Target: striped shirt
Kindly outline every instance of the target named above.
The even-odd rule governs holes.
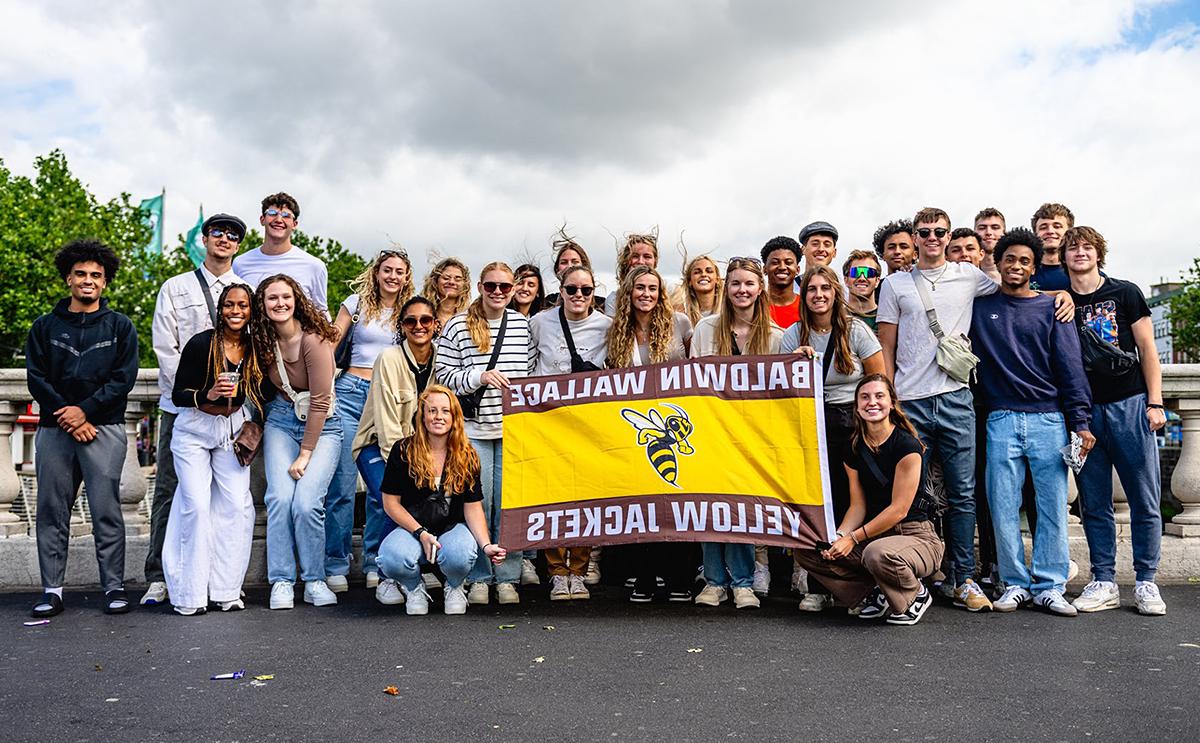
[[[439,338],[436,365],[436,378],[459,395],[470,394],[482,386],[481,375],[487,368],[493,348],[484,353],[472,341],[466,320],[466,312],[454,316],[448,321]],[[528,319],[518,312],[506,309],[508,319],[503,342],[495,368],[510,378],[529,376],[534,370],[536,349],[532,346]],[[493,440],[501,438],[503,391],[489,386],[484,396],[475,419],[468,419],[464,425],[468,438]],[[501,320],[497,318],[488,322],[491,340],[495,343]]]

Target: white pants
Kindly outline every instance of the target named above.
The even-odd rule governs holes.
[[[194,608],[206,607],[209,601],[224,602],[238,599],[249,563],[254,517],[249,468],[240,466],[232,450],[232,437],[241,427],[244,417],[240,411],[229,417],[210,415],[193,408],[181,409],[175,424],[171,445],[178,482],[170,512],[163,547],[162,564],[171,602],[174,606]]]

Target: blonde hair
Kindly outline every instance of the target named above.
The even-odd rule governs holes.
[[[632,246],[639,243],[648,245],[652,248],[655,258],[656,265],[660,256],[657,243],[658,237],[658,231],[656,227],[648,233],[644,234],[631,233],[626,235],[625,244],[618,250],[617,269],[617,282],[622,282],[628,270]]]
[[[487,319],[483,310],[483,295],[471,302],[466,311],[466,323],[472,341],[481,353],[486,353],[491,350],[491,334]],[[479,281],[483,283],[485,275],[492,271],[499,270],[508,273],[510,277],[514,276],[512,269],[505,263],[501,261],[494,261],[484,266],[479,275]],[[502,311],[507,312],[507,306]]]
[[[655,277],[659,282],[658,302],[651,312],[648,331],[649,356],[651,364],[668,360],[674,333],[674,321],[673,312],[669,304],[663,280],[656,270],[647,266],[637,266],[629,270],[618,291],[616,313],[607,335],[607,354],[606,365],[611,368],[625,368],[633,365],[633,355],[636,338],[636,314],[632,305],[632,292],[634,284],[639,278],[649,275]]]
[[[454,302],[452,315],[457,314],[465,310],[471,300],[470,282],[470,273],[465,263],[456,258],[450,257],[439,261],[429,273],[425,279],[422,294],[433,302],[436,310],[435,314],[439,314],[445,299],[440,290],[439,280],[445,269],[453,267],[459,269],[463,276],[464,289]]]
[[[713,265],[715,274],[714,289],[714,295],[717,299],[723,294],[724,282],[720,273],[720,268],[714,259],[707,255],[699,255],[686,262],[683,271],[683,282],[673,294],[672,299],[674,305],[677,310],[686,314],[694,326],[702,318],[702,310],[700,306],[699,297],[691,283],[691,274],[695,267],[702,261],[707,261]]]
[[[409,475],[418,487],[434,489],[433,463],[429,438],[423,419],[424,411],[430,397],[435,394],[443,394],[448,398],[451,413],[451,424],[447,439],[447,451],[441,475],[441,484],[446,492],[462,494],[468,492],[474,485],[480,473],[480,461],[466,434],[462,410],[455,394],[448,388],[439,384],[430,384],[419,397],[413,435],[401,442],[408,465]]]
[[[733,258],[727,264],[725,277],[726,285],[722,297],[716,324],[716,355],[725,356],[733,354],[733,327],[735,310],[727,292],[729,276],[735,270],[742,270],[754,274],[760,284],[760,291],[752,310],[750,339],[740,353],[747,355],[758,355],[770,353],[771,328],[773,324],[770,316],[764,274],[761,264],[756,259],[742,258]]]
[[[392,324],[398,333],[401,327],[399,310],[407,300],[411,298],[414,292],[411,262],[406,252],[398,248],[382,250],[374,261],[349,283],[350,287],[359,297],[358,312],[361,319],[370,322],[382,316],[384,308],[382,301],[382,292],[379,285],[378,272],[385,261],[395,257],[402,260],[406,267],[407,273],[405,284],[401,287],[393,307]]]

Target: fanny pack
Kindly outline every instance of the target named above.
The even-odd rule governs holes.
[[[914,267],[911,271],[913,281],[925,310],[930,330],[938,340],[935,358],[937,366],[953,379],[962,383],[970,383],[980,359],[973,354],[970,340],[962,333],[952,336],[946,336],[938,320],[928,288],[924,284],[919,270]]]
[[[292,402],[293,411],[298,420],[305,423],[308,417],[311,401],[311,391],[297,392],[290,384],[279,344],[276,341],[274,350],[277,369],[281,379],[281,387]],[[336,393],[331,389],[330,394],[330,409],[332,410],[336,404]]]
[[[477,417],[479,407],[487,390],[487,385],[483,385],[471,393],[456,395],[465,419],[473,419]],[[498,360],[505,334],[507,322],[507,310],[505,310],[498,331],[489,360],[485,371],[494,369]]]
[[[1109,378],[1120,378],[1140,365],[1140,359],[1136,354],[1124,351],[1114,344],[1104,341],[1091,325],[1083,323],[1078,325],[1078,331],[1081,347],[1081,357],[1085,371]]]

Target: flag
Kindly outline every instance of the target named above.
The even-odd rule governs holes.
[[[151,231],[151,238],[142,250],[147,254],[158,255],[162,254],[163,240],[163,219],[165,195],[165,190],[160,195],[144,200],[139,204],[139,209],[142,213],[142,221]]]
[[[502,542],[509,550],[658,541],[716,541],[812,548],[834,531],[826,451],[821,364],[794,356],[710,357],[630,368],[514,380],[504,401],[503,469],[504,494],[501,519]]]
[[[202,235],[204,218],[202,204],[196,224],[188,232],[186,237],[185,246],[186,251],[195,266],[199,267],[203,262],[206,256],[206,250],[202,241]]]

